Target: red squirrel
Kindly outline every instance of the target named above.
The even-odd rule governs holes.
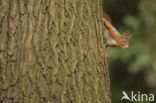
[[[122,35],[114,28],[116,27],[113,27],[112,23],[111,25],[111,20],[109,16],[105,13],[103,15],[102,21],[104,24],[106,28],[104,35],[106,40],[105,47],[115,47],[128,48],[129,44],[129,40],[131,39],[132,35],[129,36],[129,33],[131,32],[127,31]]]

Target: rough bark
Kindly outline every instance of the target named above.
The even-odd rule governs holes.
[[[110,84],[106,59],[105,52],[103,32],[103,26],[101,22],[102,10],[102,0],[0,0],[0,103],[110,103]]]

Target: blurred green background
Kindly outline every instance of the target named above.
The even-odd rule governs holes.
[[[118,30],[121,33],[125,32],[128,28],[133,36],[132,40],[130,42],[130,46],[128,49],[114,48],[108,48],[108,58],[110,74],[111,83],[112,95],[112,103],[121,103],[122,92],[123,90],[129,93],[133,91],[137,93],[139,91],[144,94],[147,93],[147,94],[151,93],[156,95],[156,0],[103,0],[104,10],[111,18],[113,24]],[[141,103],[150,103],[152,102],[147,102],[143,101],[145,102],[138,102]],[[129,102],[132,103],[136,103],[134,102]],[[156,103],[156,99],[155,102]]]

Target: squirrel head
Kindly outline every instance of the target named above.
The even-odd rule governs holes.
[[[128,34],[131,32],[127,31],[122,35],[121,34],[120,44],[121,48],[128,48],[129,44],[129,41],[132,37],[133,36]]]

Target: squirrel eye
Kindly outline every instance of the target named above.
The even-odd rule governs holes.
[[[121,41],[124,43],[126,43],[128,41],[124,39],[124,40]]]

